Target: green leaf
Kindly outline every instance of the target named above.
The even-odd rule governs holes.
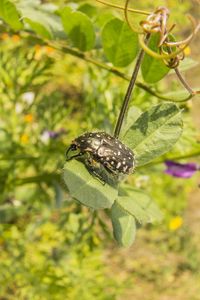
[[[72,11],[69,7],[65,7],[60,13],[64,29],[66,33],[71,40],[74,46],[78,48],[82,51],[87,51],[93,48],[95,43],[95,34],[93,25],[88,16],[81,12]]]
[[[19,20],[19,14],[14,4],[11,2],[7,0],[1,0],[0,3],[0,16],[6,23],[10,25],[12,29],[16,30],[20,30],[23,27],[21,22]]]
[[[25,18],[24,21],[30,25],[31,29],[39,35],[43,37],[44,38],[51,39],[52,37],[51,31],[50,31],[43,25],[37,22],[35,22],[28,18]]]
[[[96,15],[95,24],[97,27],[102,28],[104,27],[106,23],[114,18],[114,15],[109,12],[102,11],[101,13]]]
[[[191,69],[199,65],[199,62],[192,59],[188,57],[185,57],[187,58],[183,58],[185,59],[179,63],[181,64],[178,66],[179,71],[183,72]],[[171,71],[174,72],[174,70]]]
[[[84,164],[74,159],[65,163],[64,170],[64,180],[69,190],[71,196],[83,204],[94,209],[109,208],[111,207],[115,199],[117,198],[118,192],[116,185],[109,183],[111,184],[101,182],[98,178],[90,174]]]
[[[137,54],[138,50],[138,39],[137,34],[132,31],[127,24],[119,19],[115,18],[108,22],[104,27],[102,33],[102,41],[105,54],[108,60],[113,63],[113,65],[120,67],[124,67],[128,65],[133,61]]]
[[[133,106],[129,108],[127,115],[123,123],[120,135],[122,136],[126,135],[125,134],[129,129],[132,125],[138,118],[142,112],[138,107],[134,106]]]
[[[144,58],[141,65],[142,75],[144,80],[149,83],[153,83],[157,82],[163,78],[170,70],[163,62],[162,60],[155,58],[145,53]],[[155,34],[151,36],[151,37],[148,45],[150,49],[156,52],[158,52],[158,47],[159,35],[157,34]]]
[[[85,14],[90,18],[91,18],[95,17],[96,19],[97,13],[97,8],[94,6],[88,3],[84,3],[82,4],[78,7],[78,11],[80,11]]]
[[[179,102],[183,102],[190,98],[191,98],[191,96],[187,90],[185,89],[183,90],[179,90],[170,92],[163,94],[163,96],[169,99],[171,99],[171,101]],[[200,88],[194,88],[193,91],[199,91],[200,89]],[[199,96],[199,94],[195,95],[198,96]]]
[[[159,156],[169,151],[177,141],[181,135],[182,131],[182,125],[181,112],[175,104],[169,103],[165,103],[153,107],[149,110],[143,113],[137,120],[124,136],[121,140],[130,147],[134,152],[136,156],[137,165],[142,165],[146,164],[154,159]]]
[[[111,216],[113,229],[113,233],[114,237],[120,246],[126,247],[130,247],[133,243],[135,239],[136,231],[136,222],[134,217],[126,212],[125,210],[120,207],[116,200],[111,209]]]
[[[142,224],[149,223],[156,221],[160,221],[162,218],[162,214],[159,209],[155,202],[151,199],[149,195],[145,194],[143,191],[136,189],[131,188],[129,189],[126,188],[127,196],[120,196],[116,201],[121,207],[123,209],[129,214],[130,214],[135,217],[138,221],[138,222]]]
[[[44,5],[38,5],[38,3],[30,2],[32,1],[21,1],[20,2],[17,7],[21,13],[22,16],[25,23],[29,24],[32,30],[44,38],[52,39],[55,36],[60,36],[62,33],[62,25],[59,16],[55,15],[50,8],[48,11],[48,7]]]

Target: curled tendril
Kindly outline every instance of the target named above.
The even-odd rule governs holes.
[[[180,61],[184,59],[184,50],[189,44],[200,28],[200,24],[195,24],[194,20],[191,16],[187,16],[192,24],[193,29],[191,34],[187,38],[183,40],[178,42],[170,41],[169,35],[176,25],[174,24],[167,30],[167,23],[170,13],[170,11],[165,7],[158,7],[153,13],[149,13],[145,12],[147,16],[146,20],[140,22],[140,26],[142,27],[142,31],[135,28],[133,26],[130,22],[128,15],[128,11],[140,13],[140,10],[131,9],[128,7],[131,0],[126,0],[124,7],[108,3],[101,0],[96,0],[96,1],[124,10],[125,19],[131,30],[137,33],[141,34],[148,33],[152,34],[153,33],[160,33],[160,39],[158,45],[159,53],[152,50],[146,45],[143,38],[139,37],[139,41],[141,46],[146,53],[158,59],[162,59],[165,64],[170,68],[174,68],[178,67]],[[172,51],[172,47],[177,49]]]
[[[140,34],[144,32],[142,31],[141,31],[133,27],[134,26],[130,23],[128,15],[129,8],[128,7],[130,0],[126,0],[124,9],[124,13],[125,19],[127,23],[132,31]]]
[[[163,39],[163,36],[166,35],[166,28],[167,22],[169,15],[169,11],[167,8],[163,7],[159,7],[153,13],[149,15],[145,21],[141,21],[140,24],[143,29],[144,32],[149,33],[154,33],[159,32],[160,34],[160,39]],[[160,41],[159,45],[161,43]]]
[[[183,53],[183,51],[189,44],[200,28],[200,24],[194,25],[194,21],[190,16],[189,20],[190,20],[192,24],[193,30],[189,37],[182,41],[178,42],[173,42],[169,41],[169,32],[173,29],[175,25],[172,26],[170,30],[160,31],[159,30],[155,31],[149,30],[149,32],[160,32],[161,38],[160,42],[158,46],[160,53],[160,54],[150,49],[144,42],[143,38],[139,37],[139,41],[141,46],[145,52],[154,57],[159,59],[163,59],[166,64],[170,66],[169,62],[166,61],[168,60],[172,61],[172,59],[174,59],[178,62],[179,60],[183,59],[179,54]],[[174,51],[173,52],[171,47],[175,47],[178,48]],[[162,27],[162,22],[161,25]]]
[[[128,7],[131,0],[126,0],[124,7],[117,5],[111,4],[102,0],[96,0],[97,2],[116,8],[124,10],[125,19],[131,30],[139,34],[139,41],[140,45],[145,52],[151,56],[161,60],[165,63],[167,67],[175,69],[176,74],[181,82],[191,95],[200,94],[200,91],[193,91],[185,81],[178,70],[179,62],[184,59],[184,50],[189,44],[194,37],[200,29],[200,23],[196,24],[195,20],[190,16],[188,17],[192,25],[192,33],[185,39],[181,41],[172,41],[170,35],[176,24],[172,24],[171,27],[167,28],[167,24],[170,12],[166,7],[158,7],[155,11],[151,13],[144,11],[136,10]],[[142,29],[141,31],[133,27],[129,19],[128,13],[130,12],[142,14],[147,16],[146,20],[139,22]],[[160,38],[157,46],[159,51],[160,52],[156,52],[149,48],[145,41],[145,37],[154,33],[158,33]]]
[[[194,19],[192,16],[189,15],[187,16],[190,21],[192,25],[193,30],[191,34],[184,40],[177,42],[173,42],[165,41],[165,44],[168,46],[179,46],[183,44],[185,44],[191,41],[194,36],[194,34],[195,36],[200,28],[200,23],[196,24],[195,20]]]

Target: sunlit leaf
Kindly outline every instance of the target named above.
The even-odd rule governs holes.
[[[163,96],[164,96],[172,101],[180,102],[185,101],[191,96],[187,90],[186,89],[182,90],[184,89],[180,90],[178,90],[169,92],[164,94]],[[197,90],[199,89],[194,89],[194,91]]]
[[[118,197],[117,202],[126,212],[130,214],[136,218],[138,222],[142,224],[149,223],[156,221],[160,221],[162,219],[162,215],[158,207],[155,202],[151,199],[149,195],[140,190],[132,188],[127,189],[127,186],[125,192],[128,194],[125,196]]]
[[[118,243],[120,245],[124,247],[130,247],[133,243],[135,239],[136,231],[136,222],[134,217],[121,208],[121,206],[115,201],[111,209],[111,215],[113,230],[114,237]]]
[[[22,24],[19,19],[20,17],[18,12],[14,4],[8,0],[1,0],[0,3],[0,18],[1,18],[15,30],[19,30],[23,27]]]
[[[137,120],[127,132],[121,140],[126,144],[133,150],[136,155],[137,165],[143,165],[149,162],[159,156],[169,151],[177,141],[181,135],[182,131],[182,125],[181,112],[175,104],[169,103],[165,103],[153,107],[149,110],[140,115],[140,116]]]
[[[107,22],[111,21],[114,17],[114,15],[109,12],[102,11],[101,13],[97,15],[95,21],[95,25],[96,25],[101,28],[103,28]]]
[[[64,29],[66,33],[72,42],[74,46],[78,48],[83,51],[87,51],[93,48],[94,47],[95,39],[95,34],[93,25],[91,21],[87,15],[79,11],[73,11],[68,7],[66,7],[60,12]]]
[[[118,191],[116,185],[113,183],[108,184],[103,182],[89,172],[82,162],[80,162],[74,159],[65,163],[64,170],[64,180],[69,190],[71,196],[73,197],[83,204],[87,206],[95,209],[106,208],[110,208],[117,197]]]
[[[149,83],[154,83],[162,79],[170,70],[163,62],[162,60],[155,58],[145,53],[144,58],[141,65],[142,75],[145,81]],[[156,52],[158,52],[158,47],[159,35],[157,35],[155,34],[151,36],[150,41],[148,45],[148,47],[152,50]]]
[[[102,37],[103,47],[107,58],[111,62],[116,66],[120,67],[124,67],[128,65],[133,61],[137,54],[138,50],[138,39],[137,34],[132,31],[127,24],[119,19],[115,18],[108,22],[104,27],[102,33]]]
[[[59,16],[58,16],[52,12],[52,9],[48,9],[48,6],[42,5],[38,5],[37,3],[31,2],[20,1],[18,5],[17,6],[20,12],[25,23],[28,23],[32,30],[36,32],[38,34],[45,38],[51,38],[54,36],[59,36],[62,32],[62,27],[61,22]]]
[[[35,22],[28,18],[24,18],[25,22],[29,24],[32,30],[44,38],[51,39],[52,37],[52,35],[50,31],[43,25],[37,22]]]
[[[142,112],[138,107],[134,106],[133,106],[129,108],[128,112],[124,121],[122,127],[120,135],[122,136],[126,135],[125,134],[129,129],[132,125],[138,118]]]
[[[94,6],[88,3],[84,3],[82,4],[78,7],[78,9],[79,11],[85,14],[90,18],[91,18],[95,17],[96,19],[97,13],[97,8]]]

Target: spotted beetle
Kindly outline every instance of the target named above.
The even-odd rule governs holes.
[[[104,132],[89,132],[80,136],[73,140],[71,144],[66,153],[67,160],[83,157],[85,158],[84,163],[92,168],[96,167],[99,164],[103,166],[108,172],[114,175],[118,175],[121,173],[126,174],[130,174],[133,170],[135,164],[134,155],[131,149],[130,149],[116,138]]]

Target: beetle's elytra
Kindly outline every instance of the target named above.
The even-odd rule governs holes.
[[[113,174],[117,175],[120,173],[126,174],[130,174],[133,170],[135,164],[134,155],[131,149],[130,149],[116,138],[104,132],[90,132],[82,135],[74,139],[72,143],[68,149],[66,154],[67,156],[67,160],[77,157],[85,156],[87,163],[92,166],[96,163],[100,163],[106,170]]]

